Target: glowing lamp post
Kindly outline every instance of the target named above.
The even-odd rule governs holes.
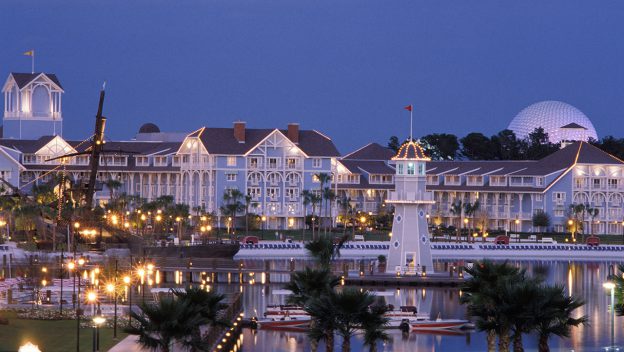
[[[106,320],[105,318],[100,315],[99,316],[99,312],[98,315],[93,317],[92,321],[93,323],[94,328],[93,333],[93,347],[92,351],[95,352],[99,352],[99,341],[100,339],[99,334],[99,330],[100,326],[104,324]]]
[[[610,290],[610,310],[611,314],[610,333],[611,341],[610,345],[615,351],[615,337],[614,339],[615,333],[615,318],[614,295],[616,286],[614,282],[610,281],[603,283],[603,286],[605,289]],[[611,348],[607,348],[606,350],[611,350]]]

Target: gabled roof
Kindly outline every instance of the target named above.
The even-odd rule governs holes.
[[[396,154],[391,149],[384,147],[377,143],[370,143],[344,156],[343,159],[358,160],[389,160]]]
[[[56,136],[43,136],[36,140],[29,140],[7,139],[0,139],[0,145],[13,149],[23,153],[35,153],[51,141]],[[71,145],[72,143],[67,142]]]
[[[48,78],[61,89],[63,88],[60,82],[55,74],[49,73],[18,73],[14,72],[10,74],[14,79],[19,89],[21,89],[26,86],[42,74]]]
[[[234,136],[234,128],[208,128],[204,127],[199,135],[207,151],[211,154],[240,155],[247,153],[259,143],[273,132],[277,130],[274,129],[245,129],[245,143],[239,143]],[[336,157],[340,155],[332,140],[325,136],[319,132],[311,130],[299,130],[299,140],[297,145],[307,156],[317,156]],[[287,130],[278,130],[285,136],[287,136]]]

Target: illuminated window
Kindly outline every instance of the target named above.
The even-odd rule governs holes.
[[[410,175],[414,175],[415,173],[415,164],[410,162],[410,163],[407,164],[407,174]]]
[[[236,166],[237,162],[236,157],[234,156],[228,156],[227,159],[227,166]]]

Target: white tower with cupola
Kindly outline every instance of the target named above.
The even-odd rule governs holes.
[[[2,90],[4,94],[4,110],[2,138],[25,139],[37,139],[43,136],[57,135],[62,136],[62,129],[63,123],[61,104],[63,89],[56,75],[47,73],[11,73],[5,83]]]
[[[390,192],[386,203],[391,204],[395,208],[387,267],[388,273],[404,272],[410,274],[424,275],[433,272],[433,267],[427,218],[427,207],[434,203],[432,193],[426,191],[426,162],[430,161],[419,144],[410,140],[402,144],[396,156],[392,157],[392,162],[395,166],[395,190]]]

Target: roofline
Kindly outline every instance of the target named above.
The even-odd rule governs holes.
[[[3,149],[5,148],[4,146],[0,146],[0,151],[16,164],[17,164],[19,169],[24,170],[26,170],[26,167],[21,164],[21,163],[11,156],[8,152]],[[11,148],[10,148],[8,149],[13,149]]]
[[[259,142],[255,145],[249,149],[243,154],[242,155],[246,157],[247,156],[264,142],[273,134],[276,132],[282,135],[288,142],[293,144],[293,146],[297,148],[300,152],[304,154],[305,157],[309,158],[310,156],[301,149],[298,145],[293,142],[285,135],[279,129],[275,128],[269,133]]]
[[[349,157],[351,155],[356,153],[369,146],[373,144],[375,144],[375,142],[371,142],[367,144],[348,154],[341,157],[341,159],[345,159]]]
[[[547,192],[553,186],[562,178],[566,175],[576,166],[580,153],[583,143],[582,141],[579,145],[575,158],[574,162],[560,175],[553,180],[549,185],[544,188],[543,193]]]

